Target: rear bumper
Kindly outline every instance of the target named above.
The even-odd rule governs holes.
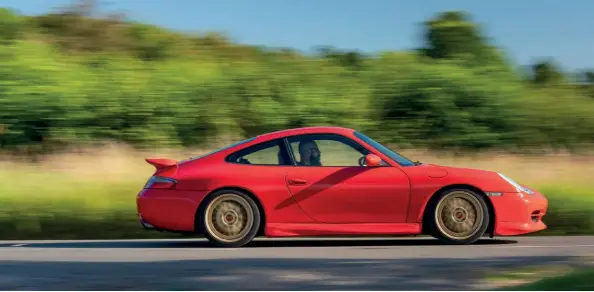
[[[508,236],[519,235],[537,232],[547,228],[546,224],[543,222],[543,218],[546,214],[548,206],[548,200],[541,194],[536,191],[533,195],[522,193],[505,193],[500,196],[490,197],[492,203],[495,211],[495,218],[494,235],[499,236]]]
[[[139,223],[145,228],[151,230],[179,232],[194,232],[195,215],[199,204],[206,195],[206,191],[189,191],[158,189],[143,189],[138,195],[136,200]]]
[[[159,229],[147,222],[143,219],[141,214],[139,214],[139,221],[142,226],[143,227],[148,230],[157,230]]]

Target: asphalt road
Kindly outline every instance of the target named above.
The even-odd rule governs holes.
[[[426,238],[376,239],[321,239],[259,240],[244,248],[236,249],[211,248],[204,240],[143,240],[121,241],[0,241],[0,290],[306,290],[476,290],[493,289],[483,282],[485,275],[526,266],[541,265],[568,265],[573,266],[594,265],[594,237],[515,237],[499,239],[485,239],[473,246],[445,246],[433,239]]]

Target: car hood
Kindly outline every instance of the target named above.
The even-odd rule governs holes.
[[[517,190],[512,185],[504,180],[497,172],[488,170],[460,167],[456,167],[433,164],[421,164],[416,166],[408,168],[405,168],[405,170],[413,182],[427,182],[423,179],[426,178],[440,180],[440,183],[447,185],[458,184],[472,185],[484,191],[503,192],[514,192]]]
[[[422,164],[417,166],[425,172],[429,177],[438,178],[449,176],[461,176],[465,177],[470,176],[470,177],[483,176],[488,176],[497,175],[497,172],[486,170],[470,168],[458,167],[447,166],[443,165],[431,164]]]

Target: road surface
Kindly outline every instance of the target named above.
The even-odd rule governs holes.
[[[244,248],[236,249],[213,249],[203,240],[61,241],[0,241],[0,290],[255,290],[259,289],[274,290],[432,290],[494,289],[482,282],[486,274],[532,265],[593,265],[594,247],[594,236],[570,237],[515,237],[499,239],[485,239],[473,246],[445,246],[433,239],[425,238],[375,239],[321,239],[259,240]]]

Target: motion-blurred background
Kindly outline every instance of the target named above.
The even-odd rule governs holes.
[[[446,11],[440,1],[419,2],[389,1],[217,1],[116,1],[109,5],[94,1],[17,1],[1,1],[0,27],[0,239],[62,239],[165,237],[170,235],[143,231],[136,219],[135,196],[154,169],[143,160],[147,155],[182,159],[264,132],[303,126],[328,125],[352,127],[384,143],[415,161],[496,170],[541,191],[550,198],[550,212],[544,219],[550,228],[541,234],[594,234],[594,159],[591,152],[594,141],[594,68],[591,57],[594,47],[591,33],[593,1],[518,2],[516,6],[475,1],[451,2],[452,7],[471,7],[467,10]],[[234,24],[238,31],[250,28],[255,35],[287,31],[269,44],[251,45],[237,41],[245,36],[201,28],[202,18],[211,9],[210,26]],[[151,15],[167,15],[179,25],[186,30],[166,28],[151,22]],[[138,19],[121,11],[117,4],[138,9]],[[392,26],[389,17],[406,19],[408,27]],[[489,21],[473,16],[472,9],[481,11]],[[495,26],[510,35],[490,34]],[[296,43],[311,45],[311,49],[299,49]],[[195,19],[189,7],[200,10]],[[505,46],[498,44],[498,38],[507,40]],[[427,13],[426,19],[413,18]],[[315,47],[317,41],[329,41]],[[221,11],[226,6],[234,12]]]

